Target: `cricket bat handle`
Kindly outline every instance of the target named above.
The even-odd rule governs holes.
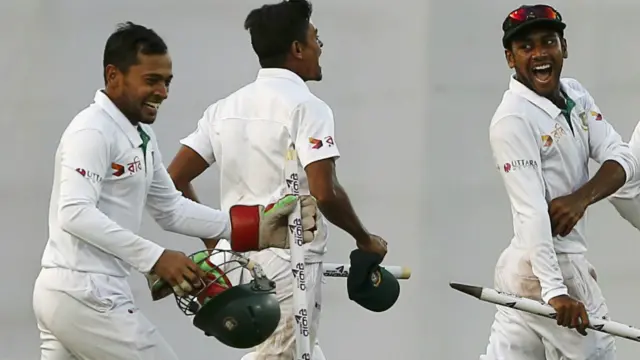
[[[323,263],[323,275],[326,277],[347,277],[349,273],[350,266],[349,264],[329,263]],[[411,269],[405,266],[389,265],[379,265],[386,269],[390,273],[397,279],[406,280],[410,278],[412,273]]]

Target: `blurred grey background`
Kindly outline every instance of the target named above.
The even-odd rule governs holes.
[[[468,0],[437,1],[315,0],[314,21],[325,44],[321,61],[326,79],[309,86],[334,109],[342,157],[338,165],[339,176],[368,227],[388,239],[391,246],[385,263],[412,267],[412,280],[402,282],[402,295],[393,309],[379,314],[366,311],[347,299],[344,279],[328,279],[325,286],[320,341],[328,360],[365,359],[477,359],[486,346],[495,308],[449,289],[449,280],[491,286],[495,261],[511,237],[510,208],[488,146],[488,125],[510,77],[500,43],[501,21],[520,2],[509,0],[476,1]],[[47,212],[55,151],[60,134],[74,115],[91,102],[95,91],[102,85],[101,67],[103,44],[118,22],[129,20],[153,27],[167,41],[173,58],[175,78],[169,99],[163,107],[155,127],[165,159],[169,162],[179,147],[178,140],[193,130],[203,110],[211,103],[253,80],[259,67],[242,26],[245,15],[263,1],[181,0],[96,1],[48,0],[3,0],[0,5],[0,112],[3,140],[0,144],[5,169],[0,190],[2,198],[0,269],[3,291],[0,300],[0,359],[20,360],[39,359],[39,341],[31,306],[31,291],[47,235]],[[588,1],[553,1],[568,22],[569,55],[564,72],[586,85],[609,120],[627,140],[637,121],[636,83],[640,53],[636,49],[638,2],[629,0]],[[640,326],[636,254],[640,252],[640,236],[605,202],[590,209],[590,258],[596,267],[614,319]],[[131,279],[141,308],[184,359],[239,359],[245,352],[225,347],[213,339],[204,337],[177,308],[172,298],[151,304],[142,275],[134,274]],[[199,240],[162,232],[147,215],[142,234],[167,246],[187,252],[199,249]],[[347,262],[354,243],[344,232],[333,228],[327,262]],[[213,207],[219,205],[217,173],[214,167],[195,182],[202,200]],[[619,359],[629,359],[640,350],[640,344],[619,339]]]

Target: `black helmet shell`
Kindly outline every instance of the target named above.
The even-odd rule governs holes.
[[[213,297],[194,314],[193,325],[204,331],[207,336],[213,336],[227,346],[244,349],[254,347],[265,341],[275,330],[280,320],[281,314],[280,305],[272,288],[264,290],[256,285],[255,280],[249,283],[234,286]]]

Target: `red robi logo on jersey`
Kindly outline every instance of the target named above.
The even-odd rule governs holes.
[[[505,163],[504,166],[504,172],[506,173],[510,172],[511,168],[511,164],[509,163]]]
[[[110,167],[114,170],[113,175],[117,177],[118,177],[124,174],[124,170],[125,170],[124,166],[116,163],[112,163]]]
[[[327,147],[331,147],[334,145],[334,141],[332,137],[333,136],[327,136],[322,140],[311,137],[309,137],[309,142],[312,146],[312,149],[318,149],[322,148],[325,143],[329,146]]]
[[[323,144],[322,140],[313,138],[314,137],[309,137],[309,142],[312,146],[312,149],[318,149],[322,147],[323,145]]]

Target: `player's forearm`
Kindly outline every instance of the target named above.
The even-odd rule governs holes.
[[[576,191],[576,195],[583,199],[589,205],[593,204],[613,194],[625,184],[627,180],[627,174],[624,168],[619,162],[612,160],[607,160],[602,164],[600,168],[592,178],[580,188]]]
[[[58,220],[62,229],[80,239],[89,243],[106,252],[118,257],[143,273],[149,272],[155,264],[165,248],[149,240],[143,238],[121,227],[109,218],[92,204],[67,204],[60,207],[58,214]]]
[[[316,197],[318,208],[327,220],[351,235],[357,242],[367,240],[369,236],[367,231],[357,215],[346,192],[341,186],[336,184],[332,192],[318,196],[314,195]]]
[[[567,294],[567,289],[564,283],[563,277],[558,262],[557,256],[554,248],[550,222],[547,213],[542,210],[528,216],[523,217],[517,232],[523,239],[528,252],[533,274],[538,278],[541,286],[541,296],[543,301],[547,302],[555,296]]]

